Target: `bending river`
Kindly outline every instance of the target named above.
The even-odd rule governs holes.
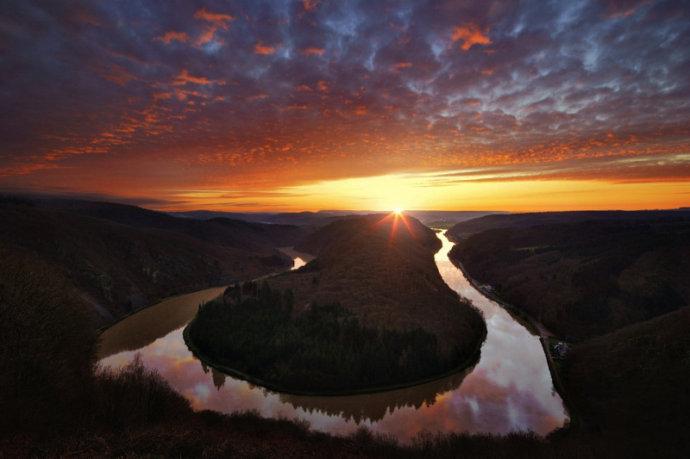
[[[448,253],[453,244],[439,232],[444,247],[434,256],[444,281],[460,295],[471,300],[484,316],[488,331],[478,364],[466,371],[428,383],[403,389],[364,395],[319,397],[299,396],[272,392],[219,372],[202,364],[186,347],[182,334],[183,328],[193,317],[199,304],[214,298],[222,293],[223,288],[214,288],[172,298],[144,310],[114,325],[102,334],[99,357],[102,367],[118,368],[128,364],[139,355],[145,366],[156,371],[197,410],[209,409],[227,413],[254,410],[264,417],[279,417],[308,421],[313,429],[344,436],[364,426],[374,432],[390,435],[403,442],[408,442],[421,432],[458,432],[504,434],[517,431],[531,431],[543,436],[565,424],[568,416],[561,399],[554,389],[547,363],[538,336],[533,335],[504,309],[472,287],[461,271],[450,262]],[[310,258],[297,252],[285,250],[295,261],[294,270]]]

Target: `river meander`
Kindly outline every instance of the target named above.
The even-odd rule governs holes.
[[[313,429],[344,436],[364,425],[372,431],[390,435],[405,443],[421,432],[458,432],[504,434],[516,431],[529,431],[544,435],[563,425],[568,417],[561,398],[554,389],[546,359],[538,337],[533,334],[499,305],[486,297],[471,285],[460,270],[449,261],[448,253],[453,244],[440,232],[443,247],[435,256],[436,264],[445,282],[460,295],[470,300],[482,312],[487,325],[487,338],[481,349],[481,357],[475,366],[463,372],[431,382],[407,388],[370,394],[347,396],[299,396],[273,392],[221,373],[202,364],[187,348],[182,335],[183,327],[193,318],[199,304],[214,298],[222,293],[223,288],[213,288],[171,298],[131,316],[111,327],[102,334],[99,354],[100,364],[105,367],[118,368],[128,364],[139,354],[144,365],[157,371],[174,389],[187,398],[196,410],[209,409],[227,413],[254,410],[264,417],[278,417],[308,421]],[[295,261],[295,267],[302,266],[309,257],[294,251],[285,250]]]

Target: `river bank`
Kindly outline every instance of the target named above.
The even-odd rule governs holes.
[[[479,354],[479,359],[470,369],[428,383],[380,392],[351,395],[316,396],[287,394],[272,391],[209,366],[188,348],[181,326],[145,346],[130,349],[100,360],[102,367],[116,369],[124,367],[139,355],[144,365],[157,371],[175,391],[189,400],[196,411],[211,410],[228,414],[251,410],[266,418],[279,418],[308,423],[314,431],[341,436],[351,435],[364,426],[374,434],[392,436],[403,444],[409,444],[422,431],[443,434],[455,433],[504,435],[518,431],[530,431],[539,436],[544,436],[563,426],[568,417],[559,395],[554,392],[548,365],[539,340],[502,308],[481,294],[446,257],[452,245],[441,233],[443,247],[435,256],[435,262],[444,281],[459,295],[470,299],[483,313],[487,326],[487,334]],[[151,317],[153,323],[163,320],[166,312],[161,311],[161,318]],[[198,303],[189,308],[195,311]]]
[[[479,342],[470,357],[457,366],[443,373],[425,378],[412,381],[389,385],[368,387],[369,388],[336,391],[330,390],[312,391],[291,389],[275,382],[265,380],[216,362],[205,354],[194,343],[190,338],[189,329],[193,321],[183,330],[183,336],[187,346],[193,354],[197,358],[207,366],[215,369],[227,375],[233,376],[250,383],[278,393],[303,396],[321,397],[362,395],[378,393],[412,387],[443,379],[469,370],[478,362],[483,341]]]
[[[452,263],[460,270],[471,285],[485,296],[501,306],[512,315],[523,323],[532,332],[538,337],[546,359],[554,388],[562,398],[570,416],[569,425],[581,425],[581,419],[574,413],[572,401],[570,403],[556,362],[550,348],[549,341],[557,338],[538,321],[522,310],[498,297],[494,292],[488,289],[471,276],[464,266],[461,261],[454,257],[449,257]]]

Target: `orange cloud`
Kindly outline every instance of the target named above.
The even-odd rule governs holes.
[[[326,81],[320,80],[317,84],[317,88],[319,92],[323,92],[324,93],[329,92],[329,86]]]
[[[186,69],[183,69],[175,78],[172,84],[178,86],[185,85],[189,83],[201,85],[208,85],[214,82],[213,81],[205,77],[191,75]]]
[[[367,107],[363,105],[360,105],[356,107],[353,113],[357,116],[363,116],[367,114],[369,112],[368,111]]]
[[[229,14],[209,12],[206,8],[201,8],[195,12],[194,17],[196,19],[203,20],[209,22],[215,23],[220,26],[224,26],[227,27],[227,23],[235,18]]]
[[[220,29],[227,30],[229,27],[229,22],[235,17],[229,14],[209,12],[205,7],[196,11],[193,18],[200,20],[205,21],[210,23],[197,38],[195,42],[198,47],[214,40],[216,32]]]
[[[482,31],[479,26],[473,23],[466,23],[468,24],[461,25],[454,28],[452,34],[451,39],[454,43],[458,41],[462,41],[460,48],[464,51],[468,51],[473,45],[490,45],[492,42],[487,33]]]
[[[157,93],[155,93],[154,92],[153,97],[155,101],[162,100],[168,100],[172,98],[172,93],[166,92],[161,92]]]
[[[321,56],[325,53],[325,49],[324,48],[314,47],[308,47],[303,49],[302,50],[302,54],[308,56]]]
[[[266,45],[261,43],[257,43],[254,47],[254,51],[256,54],[263,55],[271,55],[275,53],[276,52],[276,48],[270,45]]]
[[[201,97],[205,97],[204,96],[201,92],[197,91],[180,89],[181,88],[176,88],[175,91],[175,97],[180,101],[185,101],[187,100],[189,96]]]
[[[318,5],[319,1],[317,0],[303,0],[302,3],[303,7],[305,11],[312,11],[316,9]]]
[[[164,42],[162,43],[169,44],[174,41],[185,42],[189,41],[189,35],[184,32],[169,31],[155,39]]]
[[[214,40],[217,27],[212,26],[205,29],[197,38],[195,42],[196,46],[201,46]]]

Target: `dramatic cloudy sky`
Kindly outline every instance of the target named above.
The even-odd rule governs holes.
[[[158,208],[266,209],[379,208],[393,207],[478,209],[641,208],[690,205],[690,1],[568,1],[227,1],[9,1],[0,10],[0,189],[111,197]]]

